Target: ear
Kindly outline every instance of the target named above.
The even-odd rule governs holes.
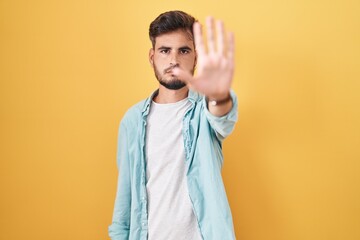
[[[149,61],[152,67],[153,67],[153,63],[154,53],[154,49],[152,48],[150,48],[149,53]]]

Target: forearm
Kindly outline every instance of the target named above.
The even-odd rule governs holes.
[[[217,137],[221,140],[222,140],[228,136],[232,131],[236,122],[238,117],[238,113],[237,109],[238,105],[237,101],[237,97],[234,91],[230,90],[230,92],[231,100],[222,106],[223,105],[218,105],[217,108],[219,108],[212,111],[216,111],[220,110],[220,111],[216,113],[223,114],[222,116],[216,116],[214,112],[210,112],[210,108],[214,107],[215,108],[217,106],[208,107],[207,98],[203,98],[204,110],[204,112],[212,128],[213,128],[215,132]],[[228,106],[231,109],[227,109]],[[222,111],[224,112],[219,112]]]
[[[131,211],[131,194],[130,165],[130,161],[128,153],[128,142],[127,129],[122,121],[119,130],[118,140],[117,157],[117,165],[119,170],[118,175],[117,189],[113,214],[112,223],[109,227],[109,235],[112,240],[128,239],[129,231],[130,227]]]

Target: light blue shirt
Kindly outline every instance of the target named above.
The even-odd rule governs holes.
[[[233,103],[233,106],[229,113],[221,117],[216,117],[208,111],[205,97],[193,91],[189,90],[188,96],[191,106],[183,118],[183,132],[185,154],[186,174],[190,198],[203,240],[228,240],[235,239],[232,217],[221,175],[221,170],[223,162],[222,145],[223,140],[231,133],[237,120],[237,98],[234,92],[230,92]],[[152,98],[158,93],[158,89],[148,98],[135,105],[128,110],[120,123],[118,139],[117,162],[119,173],[112,223],[109,227],[109,235],[112,240],[146,240],[148,232],[147,207],[145,139],[147,118]]]

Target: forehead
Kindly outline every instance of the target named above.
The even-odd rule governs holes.
[[[191,33],[184,30],[177,30],[171,32],[162,34],[156,37],[155,40],[155,48],[161,47],[163,46],[172,47],[187,46],[191,48],[195,47],[194,46],[194,42],[192,38],[191,37]]]

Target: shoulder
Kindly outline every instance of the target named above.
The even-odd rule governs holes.
[[[146,103],[146,99],[143,100],[137,103],[128,109],[125,113],[121,121],[121,125],[122,125],[127,128],[135,127],[140,121],[142,117],[142,113]]]

